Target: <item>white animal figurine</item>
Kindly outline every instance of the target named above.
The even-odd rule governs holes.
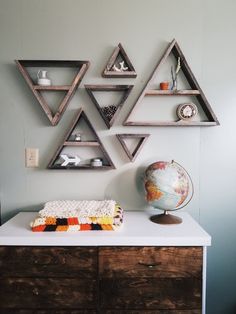
[[[112,69],[117,72],[122,72],[128,70],[128,67],[125,67],[124,62],[126,61],[123,61],[119,63],[120,67],[118,68],[115,64]]]
[[[69,164],[74,164],[76,166],[80,163],[81,159],[77,156],[70,157],[64,154],[61,154],[60,157],[64,160],[62,164],[60,165],[63,166],[67,166]]]

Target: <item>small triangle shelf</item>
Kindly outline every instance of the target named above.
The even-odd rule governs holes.
[[[15,60],[17,66],[28,85],[45,113],[48,119],[53,126],[57,125],[66,109],[71,99],[82,80],[89,67],[89,61],[78,61],[38,60]],[[44,86],[35,84],[29,73],[28,68],[66,68],[76,68],[76,74],[73,79],[70,85],[56,85]],[[58,109],[54,114],[45,98],[42,94],[42,92],[51,92],[49,91],[58,92],[64,92],[65,95],[59,104]]]
[[[61,144],[56,151],[48,165],[48,169],[73,169],[77,170],[90,169],[103,170],[112,169],[116,169],[113,163],[96,132],[91,123],[82,109],[79,110],[71,126],[67,132]],[[92,166],[91,163],[80,163],[79,160],[77,165],[73,160],[74,165],[67,163],[67,165],[62,165],[66,160],[66,158],[68,163],[68,160],[65,156],[64,162],[60,161],[60,158],[62,151],[65,147],[80,148],[84,147],[91,148],[95,148],[99,149],[99,156],[94,156],[94,158],[98,158],[103,160],[103,164],[99,166]],[[77,140],[73,139],[74,132],[77,127],[82,121],[84,122],[92,136],[92,140],[80,140],[82,139]],[[72,156],[66,156],[76,161],[78,155]]]
[[[219,122],[217,118],[198,83],[187,62],[184,55],[175,39],[169,45],[160,60],[157,64],[155,68],[143,89],[125,120],[123,124],[125,126],[212,126],[219,125]],[[203,111],[208,121],[192,121],[190,120],[186,121],[182,120],[176,121],[132,121],[131,117],[146,96],[161,96],[170,97],[187,96],[196,97],[197,100]],[[180,61],[181,67],[182,72],[184,76],[190,87],[190,89],[184,90],[165,90],[155,89],[151,88],[151,87],[156,76],[161,67],[171,53],[172,53],[176,61],[176,62]]]
[[[124,103],[128,97],[133,87],[133,85],[85,85],[86,90],[88,93],[92,101],[96,107],[105,123],[108,128],[111,128],[115,121]],[[107,106],[103,106],[99,103],[94,94],[97,92],[121,92],[121,95],[122,94],[120,99],[116,104],[112,104]]]
[[[103,78],[104,77],[115,78],[135,78],[137,75],[133,65],[132,64],[121,43],[120,42],[113,52],[105,68],[102,73]]]
[[[116,134],[116,135],[122,146],[129,159],[131,162],[135,161],[136,158],[140,152],[146,141],[150,135],[151,134]],[[135,148],[132,150],[129,148],[126,142],[127,139],[138,139],[138,142]]]

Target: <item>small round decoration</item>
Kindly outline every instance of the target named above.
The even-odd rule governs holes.
[[[190,120],[197,115],[198,111],[197,106],[193,103],[183,103],[185,104],[180,104],[177,109],[177,115],[180,119],[185,120]]]

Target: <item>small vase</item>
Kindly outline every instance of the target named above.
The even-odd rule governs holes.
[[[173,82],[172,89],[173,91],[177,91],[177,77]]]
[[[37,74],[37,84],[41,86],[49,86],[51,85],[51,81],[48,77],[47,75],[47,71],[45,70],[39,70]]]

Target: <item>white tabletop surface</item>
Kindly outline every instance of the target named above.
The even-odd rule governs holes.
[[[32,232],[30,228],[30,223],[38,214],[34,212],[21,212],[0,227],[0,245],[31,246],[118,246],[207,246],[211,245],[211,237],[203,229],[189,214],[184,212],[175,214],[183,219],[183,223],[176,225],[162,225],[153,223],[149,219],[150,214],[146,212],[136,211],[124,212],[124,222],[122,227],[117,231],[89,231],[67,232]]]

